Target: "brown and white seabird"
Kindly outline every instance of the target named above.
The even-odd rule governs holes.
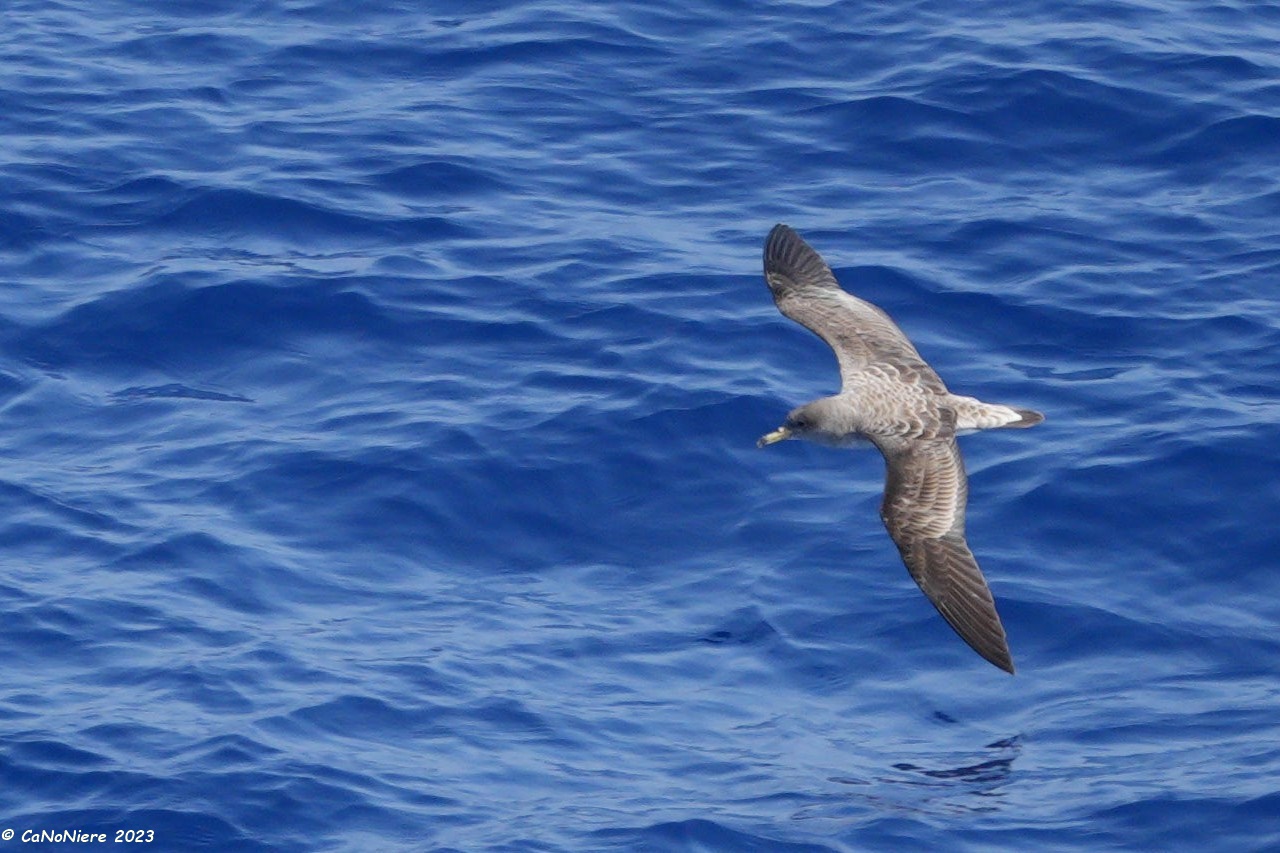
[[[802,438],[839,446],[871,441],[886,458],[886,481],[881,517],[914,580],[960,637],[985,659],[1009,673],[1015,672],[1004,631],[988,586],[964,538],[967,479],[955,436],[959,433],[994,428],[1026,428],[1042,422],[1042,413],[982,402],[974,398],[952,394],[895,323],[882,310],[842,289],[825,261],[792,228],[779,223],[769,233],[764,248],[764,274],[780,312],[818,335],[835,351],[843,384],[840,393],[812,401],[791,411],[782,426],[758,440],[761,447],[790,438]]]

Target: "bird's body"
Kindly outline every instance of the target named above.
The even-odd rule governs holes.
[[[886,458],[886,487],[880,514],[912,577],[960,637],[991,663],[1012,673],[1013,666],[1005,635],[989,589],[963,536],[968,483],[955,437],[958,433],[992,428],[1033,426],[1044,419],[1038,412],[989,403],[951,393],[893,321],[881,309],[842,290],[824,260],[788,226],[778,225],[769,233],[764,250],[764,274],[780,311],[827,341],[837,355],[842,381],[841,393],[810,402],[792,411],[783,426],[759,440],[762,447],[794,436],[837,446],[870,441]]]

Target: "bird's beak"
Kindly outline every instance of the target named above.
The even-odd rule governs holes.
[[[783,426],[761,437],[757,442],[757,446],[761,448],[787,439],[792,436],[792,430]]]

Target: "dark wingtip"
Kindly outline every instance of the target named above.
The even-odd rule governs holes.
[[[966,636],[953,624],[952,626],[966,643],[984,659],[993,665],[1011,675],[1015,675],[1015,667],[1002,628],[998,637],[981,638]]]
[[[763,261],[765,276],[776,297],[785,290],[797,287],[838,287],[826,264],[818,253],[790,226],[779,223],[769,232],[764,245]]]
[[[1001,651],[1003,652],[986,658],[989,662],[1011,675],[1016,675],[1015,667],[1007,647]]]
[[[788,245],[797,242],[803,242],[797,233],[789,226],[779,222],[770,231],[765,240],[763,257],[766,271],[785,259],[787,255],[786,249]]]
[[[960,626],[947,619],[949,624],[971,649],[989,663],[1011,675],[1015,674],[1015,667],[1001,626],[997,625],[998,637],[982,637],[963,633]]]

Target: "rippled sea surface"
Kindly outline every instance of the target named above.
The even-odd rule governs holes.
[[[150,849],[526,851],[1277,850],[1280,833],[1280,6],[1267,2],[792,2],[302,2],[14,0],[0,31],[0,828],[15,831],[152,832]],[[801,444],[754,447],[791,407],[838,387],[830,350],[775,310],[759,270],[763,235],[780,220],[808,237],[849,289],[887,309],[955,391],[1045,411],[1042,427],[962,438],[971,480],[969,535],[1001,607],[1019,674],[1000,673],[960,643],[912,583],[877,516],[884,468],[878,454]]]

